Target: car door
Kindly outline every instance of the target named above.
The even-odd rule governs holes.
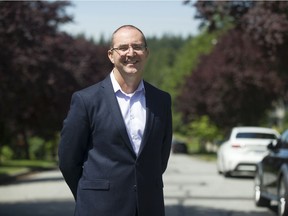
[[[285,131],[278,142],[274,147],[270,149],[269,155],[263,160],[263,183],[269,194],[275,196],[277,195],[277,184],[279,172],[282,165],[287,159],[288,153],[288,141],[287,143],[288,137],[288,131]]]

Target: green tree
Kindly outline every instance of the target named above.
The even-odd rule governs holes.
[[[181,93],[187,78],[197,67],[200,61],[200,57],[206,54],[210,53],[214,46],[217,39],[221,32],[207,33],[202,33],[195,37],[189,38],[186,42],[176,54],[175,61],[174,65],[166,70],[165,78],[161,84],[161,88],[167,91],[171,94],[172,98],[173,106],[173,126],[175,132],[183,132],[186,130],[183,126],[183,114],[176,109],[178,103],[177,98]]]
[[[145,68],[144,79],[150,82],[156,86],[162,88],[165,81],[169,75],[167,72],[170,68],[174,66],[179,50],[181,49],[183,45],[188,39],[184,39],[180,37],[176,37],[169,35],[165,35],[160,38],[153,37],[151,38],[147,38],[148,47],[150,51],[150,55]]]
[[[199,140],[198,139],[199,145],[200,143],[199,150],[200,152],[204,152],[206,151],[205,146],[206,143],[211,142],[209,143],[214,143],[223,139],[221,135],[221,133],[216,125],[211,122],[208,116],[204,115],[196,119],[189,124],[188,125],[186,134],[191,137],[198,138]]]
[[[203,33],[195,37],[189,38],[181,47],[177,52],[174,52],[175,58],[173,65],[169,66],[166,71],[165,75],[163,76],[163,80],[160,86],[171,94],[174,101],[176,96],[180,93],[182,86],[185,82],[186,77],[196,68],[199,62],[199,58],[203,55],[210,53],[214,45],[215,41],[217,41],[218,33]]]

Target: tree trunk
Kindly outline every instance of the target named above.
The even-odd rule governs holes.
[[[29,147],[28,138],[25,130],[23,131],[22,132],[24,144],[24,151],[25,159],[30,160]]]

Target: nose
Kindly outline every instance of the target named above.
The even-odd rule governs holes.
[[[127,54],[130,55],[134,55],[135,53],[135,52],[132,46],[129,46],[127,50]]]

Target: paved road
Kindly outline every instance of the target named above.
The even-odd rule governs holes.
[[[184,155],[171,155],[168,168],[164,176],[164,180],[165,188],[164,188],[166,208],[166,216],[263,216],[271,216],[276,215],[268,209],[255,207],[252,198],[253,179],[249,178],[225,178],[217,174],[215,162],[203,162]],[[25,216],[66,216],[73,215],[74,202],[70,192],[58,170],[32,174],[12,184],[0,186],[0,216],[14,216],[18,215]]]
[[[164,176],[165,188],[165,194],[166,210],[167,216],[251,216],[275,216],[275,213],[265,208],[260,208],[255,206],[253,200],[253,178],[225,178],[217,173],[216,164],[215,162],[205,162],[197,160],[187,156],[179,155],[172,155],[171,159],[169,162],[169,168]]]

